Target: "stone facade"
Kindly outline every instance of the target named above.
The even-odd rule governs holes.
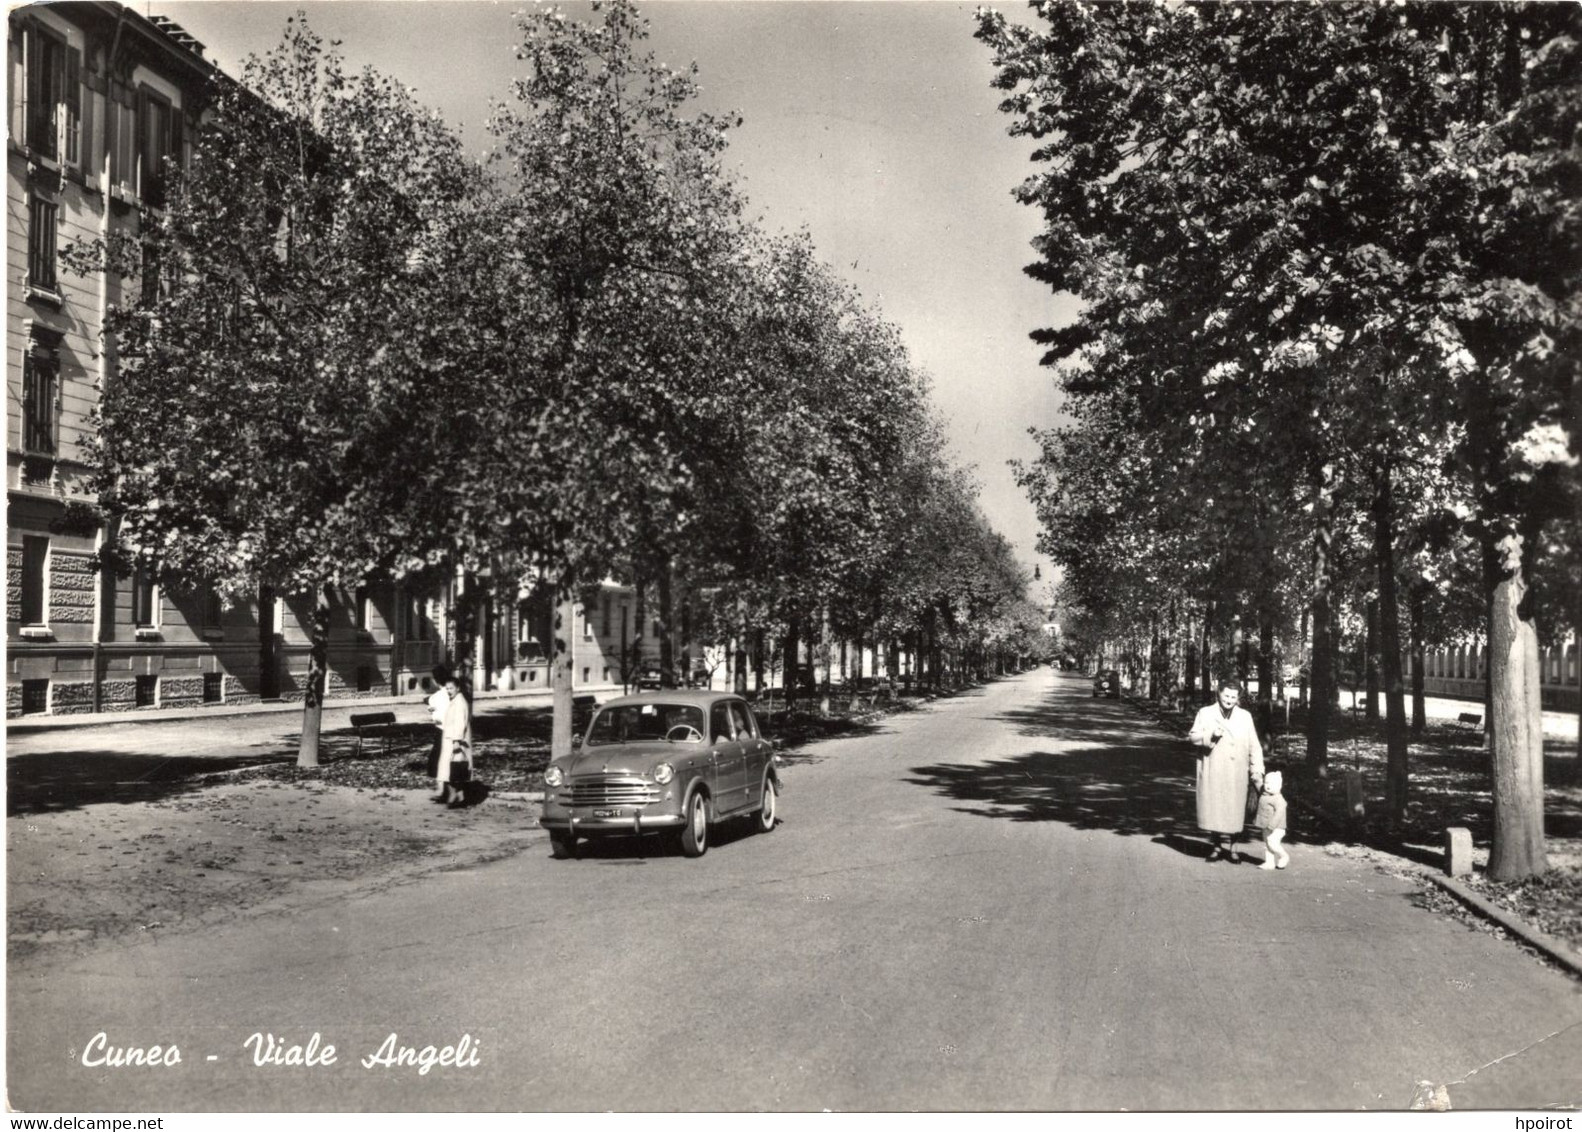
[[[68,623],[91,624],[93,617],[97,576],[91,556],[55,551],[50,560],[50,623]]]
[[[51,688],[51,713],[56,714],[79,714],[93,711],[93,686],[91,682],[54,682]]]

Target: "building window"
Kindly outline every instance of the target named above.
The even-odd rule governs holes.
[[[58,398],[58,356],[54,348],[34,337],[30,342],[23,359],[23,449],[26,454],[53,457],[56,453],[56,429]]]
[[[141,92],[138,120],[138,153],[141,160],[141,179],[139,194],[145,202],[155,207],[164,206],[168,159],[179,164],[182,145],[182,125],[180,113],[164,98],[145,87]]]
[[[603,668],[603,680],[606,684],[610,682],[610,670],[607,666]]]
[[[590,676],[590,667],[584,666],[582,670],[582,676],[581,683],[585,685],[589,682]]]
[[[358,587],[354,594],[354,616],[355,628],[361,632],[368,633],[370,626],[370,619],[369,608],[370,600],[368,591],[366,587]]]
[[[128,192],[136,192],[136,167],[135,150],[137,135],[134,106],[128,104],[132,96],[117,84],[107,103],[109,113],[107,123],[112,136],[107,142],[111,152],[111,176],[112,184]]]
[[[366,693],[372,689],[374,677],[374,667],[367,665],[360,665],[357,670],[356,685],[356,691]]]
[[[430,623],[427,614],[427,599],[408,594],[406,608],[407,613],[406,634],[407,639],[415,641],[429,641]]]
[[[148,707],[157,705],[158,689],[158,677],[154,675],[139,675],[135,677],[134,700],[134,707]]]
[[[161,291],[161,256],[159,246],[151,241],[142,244],[139,282],[141,302],[145,307],[157,304]]]
[[[593,629],[593,622],[591,610],[584,607],[582,611],[583,627],[583,632],[584,640],[590,641],[594,638]]]
[[[29,200],[28,258],[28,281],[31,286],[53,292],[57,289],[56,261],[58,208],[55,202],[38,195],[30,195]]]
[[[133,616],[134,626],[139,629],[156,629],[158,625],[157,612],[157,588],[151,571],[144,567],[139,567],[134,570],[132,589],[133,593]]]
[[[81,76],[81,53],[77,48],[69,47],[58,35],[41,27],[25,28],[23,44],[26,79],[23,93],[26,144],[35,155],[76,165],[80,160]]]
[[[49,712],[49,679],[25,679],[21,681],[22,687],[22,704],[21,709],[23,714],[40,714]]]
[[[19,606],[19,623],[24,626],[41,626],[47,623],[47,579],[49,548],[48,537],[23,536],[23,561],[21,594]]]
[[[203,703],[217,703],[223,700],[223,683],[224,677],[222,673],[212,672],[203,674]]]
[[[205,586],[200,595],[200,608],[201,626],[204,631],[221,631],[223,619],[223,605],[219,592],[211,586]]]

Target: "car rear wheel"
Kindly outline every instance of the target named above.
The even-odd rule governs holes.
[[[773,779],[766,776],[763,785],[763,794],[761,807],[754,816],[754,832],[765,833],[773,832],[776,822],[777,787]]]
[[[698,791],[693,794],[688,807],[687,821],[680,834],[680,844],[684,856],[694,858],[704,856],[708,846],[708,817],[706,800],[702,792]]]
[[[576,854],[575,838],[568,833],[557,831],[550,831],[551,856],[555,859],[567,859],[574,858]]]

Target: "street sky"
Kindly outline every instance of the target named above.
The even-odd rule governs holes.
[[[929,375],[957,458],[977,471],[984,511],[1028,570],[1040,562],[1047,583],[1051,562],[1036,552],[1037,518],[1006,463],[1037,456],[1027,429],[1057,424],[1059,393],[1028,332],[1071,320],[1074,302],[1023,275],[1040,222],[1036,210],[1016,203],[1010,193],[1032,170],[1029,141],[1007,137],[988,50],[972,37],[974,3],[895,0],[651,0],[640,8],[652,24],[650,46],[659,61],[677,68],[697,62],[705,109],[740,112],[745,123],[733,133],[726,164],[738,173],[754,214],[767,232],[808,230],[820,255],[900,328],[914,362]],[[512,15],[526,4],[449,0],[337,0],[302,4],[269,0],[144,1],[138,11],[171,17],[205,45],[207,56],[229,74],[240,75],[242,59],[278,44],[287,17],[300,8],[319,35],[340,40],[347,60],[401,80],[460,131],[470,151],[480,154],[491,143],[484,125],[492,102],[510,98],[510,81],[524,72],[512,49],[520,41]],[[587,16],[586,4],[565,4],[568,15]],[[1047,585],[1029,590],[1040,601]]]

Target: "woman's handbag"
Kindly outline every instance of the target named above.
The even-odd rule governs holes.
[[[449,763],[449,782],[453,785],[464,785],[471,781],[471,761],[470,750],[463,744],[458,742],[453,749]]]

